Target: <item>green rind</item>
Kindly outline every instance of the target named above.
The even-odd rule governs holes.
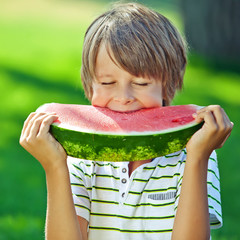
[[[55,125],[51,125],[51,131],[53,135],[61,144],[69,156],[84,159],[99,161],[112,161],[116,162],[123,161],[133,161],[144,160],[167,155],[178,151],[184,148],[190,138],[197,130],[201,128],[202,123],[190,127],[171,132],[148,135],[143,135],[139,136],[133,135],[110,135],[80,132],[61,128]]]

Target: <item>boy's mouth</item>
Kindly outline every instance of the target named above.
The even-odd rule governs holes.
[[[123,110],[121,109],[114,109],[108,108],[112,111],[123,113],[130,113],[139,111],[143,109],[144,108],[132,109]]]

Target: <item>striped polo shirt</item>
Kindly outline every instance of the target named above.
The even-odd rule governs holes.
[[[128,171],[128,162],[101,162],[78,159],[69,157],[68,161],[73,197],[77,215],[86,219],[89,223],[88,235],[90,240],[110,240],[114,239],[127,240],[158,240],[171,239],[171,235],[173,227],[174,219],[178,205],[186,157],[186,149],[163,157],[159,157],[148,163],[142,165],[133,171],[130,177]],[[219,228],[222,224],[222,217],[220,193],[219,171],[215,152],[213,152],[209,160],[207,185],[208,187],[208,198],[211,228]]]

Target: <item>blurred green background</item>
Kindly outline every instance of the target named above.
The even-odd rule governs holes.
[[[81,51],[84,32],[91,21],[108,7],[108,1],[52,0],[0,0],[0,93],[1,100],[0,123],[2,127],[0,134],[0,240],[13,240],[18,239],[33,240],[44,239],[44,225],[46,209],[46,196],[45,175],[40,165],[33,157],[20,147],[18,142],[23,123],[28,114],[44,103],[49,102],[88,104],[83,92],[80,79]],[[238,71],[229,70],[212,64],[202,56],[190,51],[189,62],[186,74],[184,90],[175,97],[174,104],[195,104],[199,105],[220,104],[226,111],[235,125],[231,136],[222,149],[218,150],[219,165],[221,177],[222,201],[224,226],[220,229],[212,231],[213,240],[235,240],[240,239],[240,231],[238,224],[240,217],[240,191],[239,187],[240,179],[239,169],[240,165],[240,150],[239,145],[240,129],[239,125],[240,111],[240,75]],[[164,0],[166,1],[140,1],[164,14],[183,32],[183,20],[179,6],[178,1]]]

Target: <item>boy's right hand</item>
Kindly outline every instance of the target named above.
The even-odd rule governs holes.
[[[49,171],[53,170],[53,171],[57,168],[66,167],[66,161],[67,155],[65,151],[61,145],[55,139],[49,132],[50,126],[58,117],[55,113],[51,114],[35,112],[30,114],[24,123],[20,139],[20,145],[24,148],[41,163],[45,171]]]

